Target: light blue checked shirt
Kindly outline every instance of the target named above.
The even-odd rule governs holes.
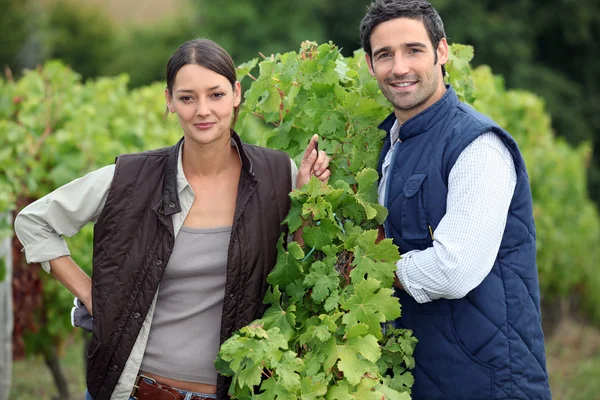
[[[397,264],[397,276],[407,293],[420,303],[429,302],[438,298],[455,299],[461,298],[481,283],[491,270],[496,259],[504,232],[509,208],[516,185],[516,173],[512,156],[500,138],[491,131],[476,138],[459,156],[449,175],[446,213],[433,233],[433,246],[422,251],[416,250],[402,254],[402,258]],[[379,187],[379,203],[386,206],[386,184],[390,163],[393,157],[394,147],[399,135],[399,126],[397,120],[391,130],[392,145],[384,160],[382,168],[382,177]]]

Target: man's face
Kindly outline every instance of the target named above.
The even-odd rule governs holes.
[[[445,38],[441,40],[438,48],[434,49],[422,21],[406,18],[397,18],[379,24],[373,29],[370,39],[372,50],[372,55],[366,55],[367,61],[371,74],[375,76],[382,91],[386,98],[393,104],[397,118],[403,122],[430,106],[442,97],[445,92],[445,88],[440,66],[448,61],[448,47]]]

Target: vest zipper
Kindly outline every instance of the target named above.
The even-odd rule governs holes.
[[[395,163],[398,156],[401,141],[399,140],[393,145],[392,154],[392,159],[390,160],[390,164],[388,168],[388,172],[385,184],[386,188],[385,192],[384,205],[387,210],[388,206],[388,201],[390,193],[389,190],[393,174]],[[384,226],[386,237],[388,237],[389,227],[389,211],[388,213],[388,218],[385,219]]]

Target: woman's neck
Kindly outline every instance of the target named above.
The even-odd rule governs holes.
[[[239,164],[239,157],[236,149],[231,146],[230,139],[216,143],[212,143],[208,145],[200,145],[191,141],[184,141],[182,152],[182,159],[183,169],[186,177],[210,177],[215,178]]]

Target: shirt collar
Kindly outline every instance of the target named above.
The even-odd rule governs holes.
[[[242,141],[238,134],[234,131],[232,131],[230,142],[232,146],[236,148],[237,151],[244,170],[249,173],[250,176],[254,177],[253,167],[251,160],[247,156],[244,149]],[[182,192],[190,185],[185,176],[183,168],[182,159],[183,146],[184,142],[183,139],[179,142],[182,144],[178,146],[177,165],[177,187],[178,193]]]
[[[446,91],[442,97],[435,103],[426,109],[404,122],[399,128],[398,138],[403,141],[426,132],[436,124],[446,115],[448,111],[459,104],[458,98],[451,85],[446,85]],[[397,120],[393,112],[379,125],[379,129],[387,130],[389,136],[393,128],[398,125]]]

